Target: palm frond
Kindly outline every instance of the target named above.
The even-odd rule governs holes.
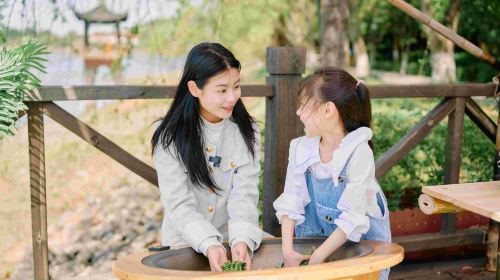
[[[28,108],[22,101],[26,93],[39,87],[41,82],[34,73],[35,70],[46,74],[43,62],[48,61],[42,56],[48,54],[45,46],[33,41],[30,41],[15,49],[11,50],[0,50],[0,139],[5,136],[11,135],[15,135],[15,123],[18,117],[20,111],[24,111]]]

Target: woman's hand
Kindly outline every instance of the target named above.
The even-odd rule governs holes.
[[[220,245],[213,245],[215,246],[210,246],[208,250],[207,251],[207,255],[211,269],[211,271],[215,271],[219,272],[223,271],[221,267],[227,262],[227,257],[225,249]]]
[[[232,247],[231,251],[232,255],[232,261],[241,261],[246,263],[245,269],[250,271],[251,265],[251,258],[248,250],[248,246],[243,242],[238,242]]]
[[[294,250],[287,250],[283,252],[284,260],[284,266],[287,267],[294,267],[299,266],[302,261],[307,260],[311,257],[310,256],[304,255],[299,253]]]

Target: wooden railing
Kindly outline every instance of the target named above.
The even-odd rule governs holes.
[[[28,124],[33,251],[35,279],[48,279],[47,216],[45,166],[44,115],[49,117],[124,166],[154,185],[158,185],[155,169],[135,157],[94,129],[58,106],[52,101],[150,99],[165,99],[174,97],[176,87],[169,86],[45,86],[33,92],[24,100],[28,107]],[[269,74],[266,85],[242,85],[242,97],[262,97],[266,99],[264,178],[262,199],[263,203],[263,218],[264,230],[276,235],[280,235],[279,227],[271,204],[283,190],[288,156],[288,148],[290,140],[301,135],[303,131],[302,126],[295,114],[297,103],[296,95],[305,67],[305,49],[291,47],[267,48],[267,70]],[[443,100],[389,150],[376,161],[377,177],[381,177],[421,141],[441,121],[448,116],[448,137],[446,152],[446,168],[445,183],[457,183],[459,178],[464,117],[467,114],[481,130],[495,143],[497,126],[471,97],[494,97],[495,87],[494,83],[482,84],[420,85],[369,85],[372,98],[420,98],[439,97]],[[461,244],[470,244],[482,242],[484,234],[477,232],[455,233],[455,214],[447,214],[442,220],[442,232],[439,236],[415,237],[399,241],[408,250],[439,248]]]

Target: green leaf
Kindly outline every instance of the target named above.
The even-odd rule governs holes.
[[[9,135],[15,135],[14,124],[17,119],[18,112],[27,110],[27,106],[22,101],[26,93],[39,87],[41,82],[39,78],[32,72],[35,70],[46,74],[44,63],[48,60],[42,56],[48,54],[46,50],[46,46],[33,41],[29,41],[15,49],[11,50],[5,49],[0,52],[0,138]]]

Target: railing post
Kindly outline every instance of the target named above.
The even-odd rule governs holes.
[[[275,216],[275,212],[272,205],[275,199],[282,193],[285,180],[288,157],[288,148],[291,140],[303,134],[303,129],[298,118],[295,113],[297,109],[297,93],[301,79],[301,76],[305,69],[305,60],[306,50],[303,48],[291,47],[268,47],[266,54],[266,65],[269,76],[266,84],[273,85],[274,96],[266,99],[265,157],[264,168],[263,193],[263,223],[265,231],[277,236],[281,236],[279,225]]]
[[[491,219],[490,220],[489,227],[487,235],[487,251],[486,255],[487,259],[487,270],[492,271],[497,270],[496,279],[500,279],[500,270],[499,272],[500,264],[500,223]],[[496,140],[495,139],[496,147],[494,161],[494,166],[493,181],[499,181],[500,179],[500,117],[500,101],[498,104],[498,115],[497,119]],[[498,77],[495,77],[494,82],[496,82],[498,87]],[[495,99],[500,98],[496,95],[495,95]],[[496,91],[495,94],[498,94]]]
[[[448,117],[448,131],[446,149],[445,169],[444,180],[444,184],[455,184],[459,182],[459,178],[461,162],[462,142],[463,138],[464,126],[465,104],[465,98],[461,97],[454,98],[455,109]],[[441,215],[441,232],[445,234],[456,233],[456,213],[450,213]]]
[[[31,201],[32,235],[33,258],[34,264],[34,279],[49,279],[48,258],[47,223],[46,184],[45,161],[44,136],[44,116],[43,112],[44,102],[30,102],[28,105],[28,126],[29,148],[30,179]]]

